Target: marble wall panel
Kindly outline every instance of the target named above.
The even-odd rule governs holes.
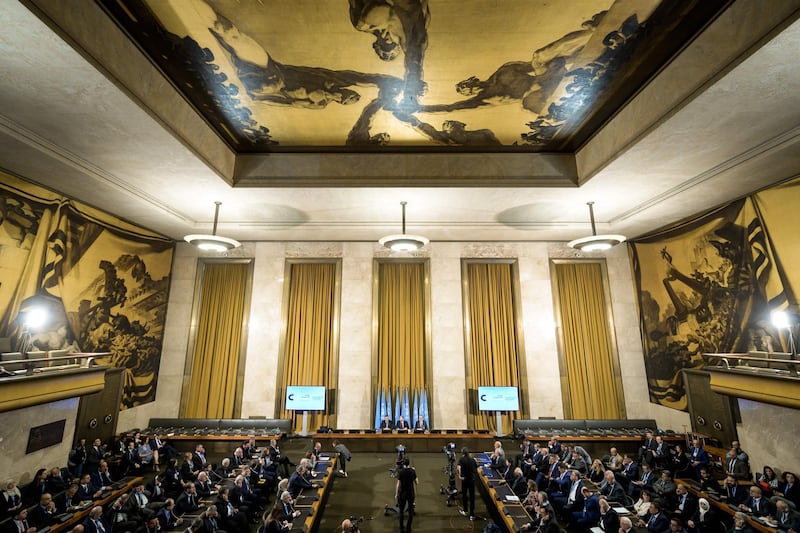
[[[72,446],[77,415],[78,398],[72,398],[35,406],[0,414],[0,425],[3,429],[0,433],[0,470],[4,484],[7,479],[17,479],[20,486],[28,483],[39,468],[61,467],[65,465]],[[64,433],[61,443],[43,449],[29,454],[25,454],[31,428],[66,419]],[[151,402],[148,406],[156,402]]]

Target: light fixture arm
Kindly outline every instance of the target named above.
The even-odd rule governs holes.
[[[212,235],[216,235],[217,231],[218,219],[221,202],[222,201],[215,201],[215,212],[212,231]]]
[[[590,201],[586,203],[589,207],[590,218],[592,233],[593,237],[597,235],[596,228],[595,219],[593,210],[593,206],[594,202]]]
[[[401,201],[402,211],[402,234],[406,234],[406,208],[407,202],[405,201]]]

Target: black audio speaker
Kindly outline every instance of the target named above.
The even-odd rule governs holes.
[[[709,374],[705,371],[684,369],[683,374],[684,384],[687,395],[689,412],[691,419],[693,432],[719,441],[720,446],[724,448],[730,445],[732,441],[738,440],[735,422],[735,412],[734,400],[730,397],[716,393],[711,390]]]

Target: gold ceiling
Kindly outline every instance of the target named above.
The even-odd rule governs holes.
[[[109,0],[97,0],[237,153],[332,151],[349,152],[379,151],[571,152],[581,145],[630,97],[728,3],[722,0],[583,0],[557,1],[531,0]]]

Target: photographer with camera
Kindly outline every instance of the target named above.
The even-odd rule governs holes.
[[[398,469],[395,495],[398,506],[399,524],[400,531],[410,531],[414,515],[415,494],[415,490],[418,483],[416,472],[410,465],[410,460],[406,456],[403,460],[402,468]],[[406,510],[408,513],[408,520],[404,528],[404,521]]]
[[[337,462],[339,469],[338,473],[343,477],[347,477],[346,468],[346,463],[350,461],[352,457],[350,452],[348,448],[343,444],[337,440],[333,440],[332,443],[335,450],[337,454],[338,461]]]
[[[358,525],[362,520],[363,522],[363,517],[350,516],[349,518],[344,519],[341,525],[341,533],[359,533],[360,531]]]
[[[461,451],[462,455],[458,462],[457,469],[458,475],[462,483],[462,508],[459,512],[465,516],[469,516],[470,520],[474,520],[475,494],[475,482],[477,478],[477,461],[471,456],[467,447],[463,447]]]

